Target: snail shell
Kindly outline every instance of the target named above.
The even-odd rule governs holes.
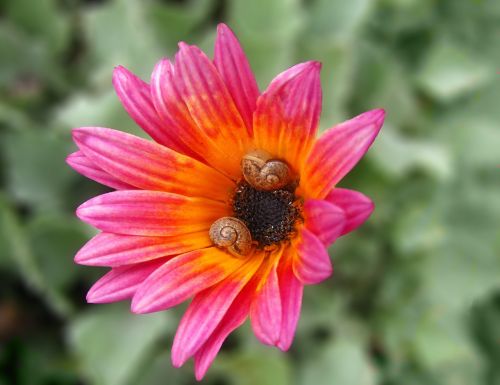
[[[214,222],[210,227],[209,234],[211,241],[217,246],[225,248],[234,256],[239,257],[247,255],[251,250],[253,244],[251,234],[244,222],[234,217],[222,217]]]
[[[251,186],[258,190],[271,191],[281,189],[291,182],[291,172],[287,164],[283,161],[272,159],[270,155],[264,151],[260,150],[256,150],[249,153],[242,158],[242,172],[245,179]]]

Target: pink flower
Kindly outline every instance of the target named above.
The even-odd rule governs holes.
[[[335,187],[367,151],[383,124],[384,110],[369,111],[327,130],[320,138],[316,138],[321,107],[320,62],[307,62],[296,65],[277,76],[261,94],[247,60],[236,38],[227,26],[221,24],[218,29],[213,61],[196,47],[181,43],[174,60],[162,59],[155,68],[149,85],[124,68],[116,67],[113,77],[114,87],[127,112],[155,141],[150,141],[107,128],[89,127],[75,129],[72,134],[79,150],[68,157],[68,163],[81,174],[117,190],[91,199],[77,208],[78,217],[102,231],[82,248],[74,259],[79,264],[111,267],[110,271],[94,284],[87,296],[88,303],[101,303],[132,299],[132,312],[145,313],[165,310],[193,297],[179,327],[172,347],[172,361],[177,368],[193,356],[197,380],[204,376],[227,336],[249,317],[255,334],[262,343],[286,350],[291,346],[299,317],[304,285],[320,283],[332,274],[332,263],[325,248],[339,237],[357,228],[368,218],[374,208],[371,200],[359,192]]]

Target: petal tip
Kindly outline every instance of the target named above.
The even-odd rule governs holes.
[[[376,123],[376,124],[381,126],[385,118],[386,110],[382,108],[378,108],[371,111],[370,112],[372,115],[372,117]]]
[[[131,72],[124,67],[120,65],[119,65],[115,67],[114,67],[112,75],[112,81],[114,85],[116,82],[127,81],[131,76]]]
[[[80,155],[78,151],[76,152],[74,152],[68,155],[65,159],[66,164],[67,164],[72,168],[74,168],[75,162],[76,164],[76,160]]]
[[[217,26],[217,33],[222,34],[229,32],[232,32],[230,28],[229,28],[227,24],[223,23],[219,23]]]
[[[187,361],[188,357],[186,357],[182,354],[181,353],[172,351],[171,360],[172,366],[176,368],[179,368],[183,366],[186,361]]]
[[[286,342],[278,341],[276,345],[281,351],[285,352],[289,350],[291,346],[291,340],[290,342]]]
[[[199,382],[201,382],[203,379],[206,373],[206,370],[196,370],[195,368],[195,379]]]
[[[77,208],[75,212],[76,215],[80,220],[85,221],[86,217],[84,211],[86,207],[83,205],[86,203],[84,203]]]
[[[132,313],[137,314],[145,314],[155,312],[154,306],[154,302],[152,302],[142,293],[140,293],[140,286],[131,301],[131,305],[130,309]]]
[[[78,206],[75,212],[78,218],[86,223],[89,218],[89,209],[93,206],[95,201],[99,197],[95,197],[90,199]]]
[[[88,248],[84,246],[77,252],[73,259],[76,264],[88,266],[100,266],[97,262],[95,257],[94,257],[88,252]]]
[[[82,261],[84,261],[84,257],[82,257],[80,250],[74,257],[74,259],[73,259],[76,264],[82,264]]]
[[[79,128],[74,128],[72,131],[72,137],[74,142],[78,145],[80,145],[83,141],[85,137],[90,135],[95,134],[102,130],[102,128],[98,127],[77,127]]]
[[[310,62],[311,67],[317,70],[321,70],[322,66],[322,63],[319,61],[312,61]]]
[[[80,128],[76,128],[72,129],[71,134],[74,141],[77,142],[77,140],[81,138],[85,133],[86,131],[84,127],[78,127]]]
[[[187,43],[183,41],[179,41],[178,43],[178,47],[180,51],[186,50],[190,48],[190,45]]]
[[[137,295],[132,298],[131,306],[130,309],[132,313],[137,314],[142,314],[147,313],[147,312],[143,303],[144,302],[140,300],[143,298],[137,298]]]
[[[86,297],[86,302],[90,304],[96,304],[101,303],[100,298],[100,296],[96,294],[96,291],[92,289],[90,289],[87,294]]]

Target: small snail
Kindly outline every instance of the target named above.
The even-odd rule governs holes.
[[[242,158],[242,170],[244,178],[251,186],[258,190],[270,191],[280,189],[286,186],[291,180],[291,172],[287,164],[283,161],[272,159],[270,155],[264,151],[260,150],[256,150],[249,153]]]
[[[253,244],[251,234],[244,222],[234,217],[222,217],[214,222],[210,227],[209,234],[211,241],[217,246],[226,248],[233,256],[239,257],[247,255],[251,250]]]

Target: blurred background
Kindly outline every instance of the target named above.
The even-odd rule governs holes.
[[[306,289],[302,316],[292,350],[285,354],[259,344],[247,325],[230,337],[203,383],[217,385],[499,385],[500,377],[500,2],[496,0],[225,0],[162,1],[158,0],[1,0],[0,5],[0,385],[116,385],[195,384],[191,363],[179,370],[170,368],[170,346],[182,309],[144,316],[130,315],[127,303],[100,306],[84,304],[85,292],[104,270],[73,265],[73,255],[95,231],[75,219],[74,210],[79,203],[107,189],[73,172],[63,161],[74,148],[70,138],[70,128],[88,125],[107,126],[139,134],[139,130],[124,112],[110,84],[113,66],[123,65],[147,80],[157,59],[175,53],[177,40],[195,43],[211,53],[217,22],[226,21],[240,37],[263,90],[273,76],[296,62],[314,59],[323,62],[322,83],[324,91],[322,129],[369,109],[383,107],[388,111],[386,124],[371,151],[341,185],[362,191],[374,199],[377,210],[361,229],[339,240],[330,250],[337,270],[332,280]]]

